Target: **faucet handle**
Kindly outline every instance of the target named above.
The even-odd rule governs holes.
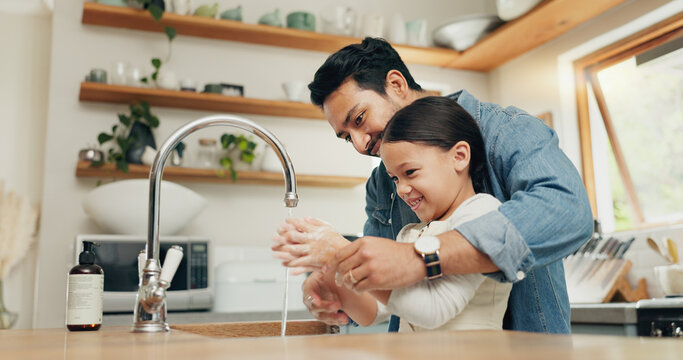
[[[180,246],[174,245],[167,251],[164,261],[160,277],[160,280],[164,281],[170,284],[181,261],[183,256],[183,250]]]
[[[143,250],[141,250],[138,256],[138,270],[139,278],[142,278],[144,268],[145,268],[147,258],[146,251],[144,248]]]

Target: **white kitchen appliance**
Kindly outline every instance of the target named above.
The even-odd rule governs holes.
[[[247,313],[280,312],[283,308],[285,281],[285,269],[278,260],[274,258],[271,250],[267,247],[242,247],[222,246],[216,248],[216,257],[218,264],[215,271],[215,288],[216,296],[213,311],[224,313]],[[306,309],[302,301],[303,296],[301,286],[307,275],[302,274],[297,276],[289,275],[288,298],[288,311],[302,311]]]

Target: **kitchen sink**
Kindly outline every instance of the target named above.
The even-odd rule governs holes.
[[[169,325],[172,329],[196,334],[206,336],[220,338],[265,337],[269,337],[280,336],[281,330],[281,321],[268,321],[266,322],[238,322],[216,323],[192,324],[185,324]],[[287,321],[286,336],[316,335],[329,334],[335,334],[339,333],[339,327],[327,325],[319,321],[304,320],[306,321]]]

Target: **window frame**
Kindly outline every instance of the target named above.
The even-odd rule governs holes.
[[[673,16],[623,39],[576,60],[573,63],[578,124],[582,171],[584,184],[586,188],[594,218],[598,218],[597,199],[589,113],[589,95],[588,86],[592,87],[612,148],[632,208],[635,214],[636,228],[644,228],[658,226],[662,224],[645,223],[639,203],[625,162],[605,104],[597,78],[597,72],[674,39],[683,36],[683,11]]]

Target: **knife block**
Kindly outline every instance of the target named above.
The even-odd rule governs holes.
[[[647,291],[645,279],[640,279],[636,288],[632,288],[627,280],[627,276],[632,266],[631,261],[624,259],[611,259],[609,260],[604,260],[604,266],[601,266],[582,281],[578,282],[567,281],[567,287],[569,298],[571,303],[595,303],[618,302],[633,302],[643,299],[649,298]]]
[[[612,285],[602,301],[603,303],[612,302],[635,302],[639,300],[650,298],[647,289],[646,280],[642,277],[638,282],[636,288],[632,288],[627,279],[627,274],[633,264],[628,260],[624,260],[623,270],[619,272]]]

